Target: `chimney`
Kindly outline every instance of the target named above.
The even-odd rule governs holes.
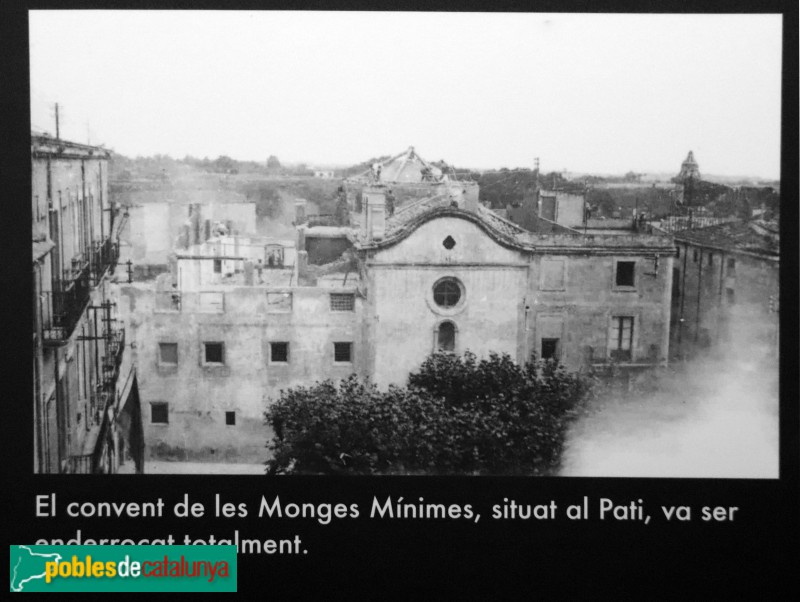
[[[366,188],[363,192],[362,235],[369,241],[383,239],[385,232],[385,194],[381,189],[373,188]]]
[[[306,201],[303,199],[297,199],[295,202],[295,225],[300,225],[306,221]]]
[[[473,213],[478,213],[479,197],[479,187],[477,183],[471,182],[459,182],[459,185],[463,185],[464,209]]]

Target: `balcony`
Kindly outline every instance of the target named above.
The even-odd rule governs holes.
[[[112,401],[118,378],[123,356],[125,344],[125,332],[124,328],[111,330],[106,338],[106,351],[102,361],[102,387],[104,392],[110,395]]]
[[[73,270],[71,279],[54,281],[54,291],[43,293],[40,305],[41,321],[43,328],[43,339],[45,344],[62,344],[68,340],[85,310],[90,298],[90,271],[87,265],[77,264]]]
[[[95,472],[94,453],[89,454],[75,455],[68,456],[66,467],[64,468],[64,472],[70,474],[91,474]]]
[[[118,261],[119,255],[119,248],[118,243],[113,242],[111,238],[107,238],[104,242],[95,242],[91,252],[91,266],[92,284],[96,286],[109,269],[112,273]]]

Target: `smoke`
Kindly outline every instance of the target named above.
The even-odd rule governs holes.
[[[648,390],[597,399],[588,415],[578,420],[568,433],[561,474],[565,476],[743,478],[779,478],[778,372],[776,323],[741,313],[729,340],[684,363],[673,365],[665,371],[651,376],[645,384]]]

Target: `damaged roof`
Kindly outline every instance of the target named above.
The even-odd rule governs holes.
[[[716,249],[724,251],[742,253],[756,256],[767,259],[779,259],[779,231],[776,223],[760,221],[738,221],[724,223],[706,227],[676,232],[674,236],[677,241]]]
[[[379,164],[381,168],[380,182],[423,182],[423,170],[427,170],[438,179],[441,175],[441,170],[423,159],[417,154],[411,145],[407,150]],[[356,178],[365,178],[369,177],[371,173],[371,168],[356,176]]]

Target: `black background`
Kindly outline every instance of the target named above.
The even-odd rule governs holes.
[[[786,586],[798,591],[800,513],[798,478],[800,461],[798,403],[798,304],[797,5],[793,1],[752,3],[692,3],[693,11],[784,12],[784,66],[782,168],[781,361],[781,463],[779,480],[677,479],[358,477],[150,476],[32,475],[32,426],[29,289],[30,137],[27,9],[65,7],[56,2],[2,3],[2,64],[2,238],[3,331],[2,351],[6,539],[8,544],[34,543],[38,539],[71,539],[80,528],[83,538],[152,538],[176,535],[231,537],[235,528],[243,538],[265,540],[301,536],[308,555],[239,555],[239,591],[277,599],[310,597],[314,599],[411,596],[495,599],[505,595],[592,598],[613,594],[628,597],[741,593],[751,589],[768,598],[793,599]],[[168,510],[185,495],[206,505],[208,518],[102,519],[36,518],[35,495],[57,494],[61,509],[67,501],[152,501],[162,497]],[[373,497],[382,501],[389,495],[411,501],[469,504],[482,515],[479,524],[462,520],[399,520],[367,518]],[[262,495],[271,501],[276,494],[285,502],[359,504],[361,517],[338,519],[326,526],[313,519],[257,518],[257,509]],[[490,519],[490,507],[505,498],[532,504],[556,502],[560,512],[556,520],[503,521]],[[639,12],[642,3],[547,2],[530,7],[507,3],[493,3],[490,10],[585,11]],[[597,509],[602,496],[623,505],[642,498],[652,520],[648,526],[636,521],[599,520]],[[248,504],[248,518],[212,518],[215,493],[228,502]],[[703,506],[738,506],[734,522],[702,522],[699,510]],[[692,522],[665,521],[658,506],[688,505],[694,509]],[[563,513],[567,505],[581,503],[584,495],[590,497],[590,520],[567,520]],[[154,4],[84,2],[70,8],[155,8]],[[659,2],[646,5],[651,12],[683,12],[683,2]],[[173,1],[158,4],[164,8],[219,8],[204,2]],[[263,3],[238,1],[235,8],[264,8]],[[488,10],[473,3],[464,9]]]

